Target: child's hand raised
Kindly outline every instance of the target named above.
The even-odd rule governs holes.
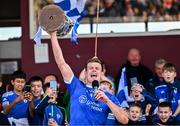
[[[15,99],[17,103],[23,100],[24,100],[24,93],[21,94]]]
[[[24,98],[29,102],[31,102],[33,100],[33,96],[31,92],[24,92]]]

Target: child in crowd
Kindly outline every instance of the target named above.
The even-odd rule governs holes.
[[[158,101],[159,103],[164,101],[166,102],[170,102],[172,108],[171,108],[173,113],[175,112],[177,108],[180,103],[180,82],[175,80],[177,74],[176,71],[175,65],[170,63],[166,63],[163,68],[163,72],[164,84],[161,85],[156,87],[155,89],[155,93]],[[176,118],[175,116],[176,119],[179,123],[180,125],[180,114],[175,114]]]
[[[100,89],[107,91],[112,94],[114,94],[114,90],[111,82],[107,80],[103,80],[101,81],[100,82]]]
[[[129,110],[129,120],[128,125],[142,125],[146,123],[146,121],[141,120],[142,114],[142,109],[140,104],[138,103],[134,103],[130,105]]]
[[[8,119],[11,125],[13,124],[19,126],[25,126],[29,125],[27,117],[29,112],[30,116],[33,116],[34,106],[32,99],[33,99],[33,95],[29,92],[23,91],[24,85],[25,87],[26,79],[26,74],[22,71],[16,71],[12,74],[12,78],[11,82],[14,88],[14,90],[9,92],[5,92],[7,93],[3,94],[2,99],[3,110],[5,114],[7,114]]]
[[[34,106],[37,106],[39,104],[43,97],[42,95],[43,87],[43,79],[41,77],[37,76],[33,76],[29,79],[28,84],[29,84],[31,89],[31,93],[33,94],[33,100]],[[29,124],[32,125],[42,125],[43,123],[43,115],[39,115],[35,110],[34,117],[30,117],[28,118],[29,120]]]
[[[36,107],[36,112],[38,112],[41,116],[42,114],[44,118],[43,119],[43,125],[53,125],[51,126],[58,125],[65,125],[65,112],[64,108],[58,106],[57,103],[56,99],[57,97],[57,86],[56,89],[52,89],[54,88],[50,86],[52,82],[50,82],[49,86],[45,88],[45,96]]]
[[[148,124],[151,125],[176,125],[176,122],[172,116],[172,112],[170,103],[166,102],[161,102],[160,104],[159,102],[158,108],[157,115],[152,116],[148,116],[147,119]]]
[[[158,110],[157,114],[159,119],[157,122],[155,119],[155,123],[161,124],[164,125],[169,125],[176,124],[173,122],[173,118],[171,117],[172,113],[171,107],[169,103],[163,102],[158,105]]]
[[[130,105],[134,103],[138,103],[141,104],[142,108],[145,108],[142,110],[142,114],[150,115],[149,114],[149,113],[153,113],[152,112],[156,105],[157,105],[156,100],[149,92],[147,92],[141,84],[134,84],[131,88],[131,95],[130,95],[133,100],[128,102],[128,105]]]

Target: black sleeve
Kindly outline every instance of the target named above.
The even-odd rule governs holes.
[[[143,72],[142,73],[144,84],[146,84],[150,78],[153,78],[153,72],[147,67],[143,65],[142,66],[142,70]],[[146,87],[145,86],[145,88],[146,88]]]
[[[49,104],[48,101],[50,98],[47,96],[45,96],[35,108],[35,112],[38,113],[38,114],[43,116],[44,115],[44,111],[45,109],[48,105]]]
[[[0,114],[0,126],[4,125],[9,126],[10,126],[10,124],[6,116],[7,115],[5,115],[1,113]]]
[[[146,125],[153,125],[153,118],[152,120],[153,117],[149,115],[150,116],[146,116]]]

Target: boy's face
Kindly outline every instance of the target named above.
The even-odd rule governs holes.
[[[143,95],[142,95],[140,90],[142,90],[138,88],[141,88],[137,86],[133,86],[131,90],[131,95],[135,101],[140,101],[143,97]]]
[[[159,107],[158,109],[158,113],[157,113],[159,117],[159,119],[163,122],[167,122],[170,117],[172,114],[172,112],[170,108],[168,107]]]
[[[23,91],[24,86],[26,82],[25,79],[21,78],[17,78],[11,81],[11,82],[14,88],[14,91],[21,92]]]
[[[42,88],[42,82],[40,81],[33,81],[35,82],[31,82],[31,91],[34,97],[40,97],[41,96]]]
[[[176,72],[174,71],[170,71],[164,70],[163,72],[163,76],[164,80],[168,83],[173,83],[176,76]]]
[[[101,84],[100,82],[100,87],[101,89],[109,92],[110,90],[110,84],[107,82],[102,82]]]
[[[129,112],[130,119],[133,121],[138,121],[142,113],[141,114],[141,109],[139,107],[135,106],[134,107],[130,107]]]
[[[57,92],[53,92],[52,88],[48,87],[47,86],[45,93],[45,94],[49,96],[50,98],[48,102],[55,103],[57,98]]]

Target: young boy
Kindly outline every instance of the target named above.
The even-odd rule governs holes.
[[[112,83],[110,81],[106,80],[102,80],[101,82],[100,80],[100,89],[104,90],[112,94],[114,94],[113,91],[114,93]]]
[[[156,105],[157,105],[156,100],[149,92],[147,92],[141,84],[134,84],[131,89],[131,96],[133,99],[133,101],[129,101],[128,104],[129,105],[134,104],[132,103],[137,103],[141,104],[141,107],[145,109],[142,110],[142,114],[146,114],[147,115],[152,112]],[[151,106],[150,108],[146,106]]]
[[[141,125],[146,124],[144,123],[146,122],[141,120],[142,114],[142,109],[140,104],[138,103],[133,103],[129,108],[129,120],[128,125]]]
[[[43,125],[65,125],[65,112],[64,108],[60,107],[56,105],[57,101],[56,103],[57,93],[57,88],[56,90],[52,89],[52,87],[50,86],[48,87],[46,87],[45,92],[45,96],[36,107],[36,112],[38,112],[38,114],[43,115],[44,119],[43,117]]]
[[[9,121],[11,125],[14,124],[20,126],[25,126],[29,125],[28,122],[27,118],[28,116],[28,111],[32,117],[33,115],[34,105],[32,100],[33,98],[32,94],[29,92],[23,91],[23,89],[25,85],[26,81],[26,74],[22,71],[16,71],[12,74],[12,78],[11,82],[14,88],[14,90],[10,92],[3,94],[2,99],[2,103],[4,111],[5,114],[6,112]]]
[[[155,89],[155,93],[158,101],[159,101],[159,103],[164,101],[165,102],[170,102],[171,104],[173,114],[176,110],[178,106],[179,103],[180,105],[180,83],[179,81],[175,81],[175,78],[177,74],[176,71],[175,65],[170,63],[166,63],[163,68],[163,72],[164,84],[161,85],[156,87]],[[180,121],[180,114],[176,115],[176,120],[179,121]]]
[[[29,79],[28,84],[30,84],[31,92],[33,95],[33,100],[34,106],[37,106],[40,102],[41,101],[43,96],[42,97],[43,85],[43,79],[41,77],[37,76],[33,76]],[[32,125],[42,125],[43,120],[43,116],[39,115],[35,110],[34,117],[30,117],[28,118],[29,120],[29,124]]]
[[[158,109],[157,115],[156,115],[152,117],[149,116],[148,119],[149,125],[176,125],[176,123],[172,116],[171,117],[172,113],[172,112],[170,104],[167,102],[161,102],[160,104],[159,102]]]

